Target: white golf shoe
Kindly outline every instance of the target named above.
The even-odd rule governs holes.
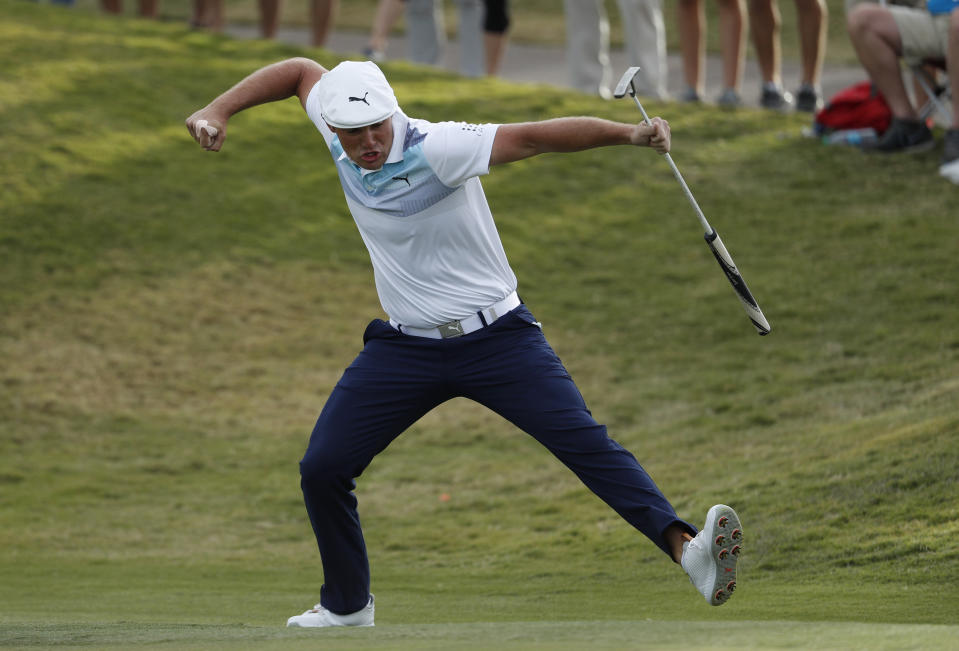
[[[370,627],[374,626],[374,599],[371,595],[367,606],[360,610],[346,615],[338,615],[324,608],[320,604],[316,604],[313,608],[300,615],[290,617],[287,622],[287,627],[323,627],[346,626],[361,626]]]
[[[711,605],[718,606],[726,602],[736,587],[736,567],[741,550],[742,530],[740,519],[731,507],[720,504],[714,506],[708,511],[705,524],[700,532],[690,541],[684,544],[681,565],[696,588]]]

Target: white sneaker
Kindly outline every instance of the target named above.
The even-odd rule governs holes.
[[[727,601],[736,587],[736,567],[741,548],[742,530],[739,518],[733,509],[727,505],[717,504],[708,511],[703,529],[690,541],[684,544],[681,565],[696,588],[710,604],[716,606],[721,605]]]
[[[939,168],[939,174],[953,183],[959,184],[959,159],[955,159],[947,163],[943,163]]]
[[[371,595],[367,606],[356,612],[345,615],[338,615],[324,608],[320,604],[316,604],[313,609],[308,610],[301,615],[290,617],[287,622],[287,627],[322,627],[345,626],[365,626],[370,627],[374,626],[374,599]]]

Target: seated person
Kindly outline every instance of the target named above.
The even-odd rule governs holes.
[[[847,21],[851,41],[863,66],[873,82],[885,98],[893,114],[893,121],[876,146],[877,150],[885,152],[925,151],[935,146],[934,137],[927,125],[921,120],[907,93],[901,72],[900,60],[945,59],[952,87],[959,88],[959,13],[957,0],[930,0],[928,7],[923,9],[899,6],[886,7],[870,4],[859,4],[849,13]],[[946,168],[959,167],[959,95],[953,93],[953,121],[946,133],[942,173],[946,176]]]

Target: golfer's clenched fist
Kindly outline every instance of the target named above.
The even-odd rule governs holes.
[[[652,117],[648,124],[644,121],[637,124],[633,131],[631,138],[632,144],[639,146],[647,146],[652,148],[660,154],[664,154],[670,151],[671,136],[668,122],[660,117]]]
[[[188,130],[193,138],[205,149],[209,151],[219,151],[225,139],[225,121],[217,119],[211,116],[203,116],[207,109],[202,109],[189,117],[185,122]]]

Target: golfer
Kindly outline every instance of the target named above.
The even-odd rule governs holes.
[[[735,572],[742,534],[738,517],[729,506],[717,505],[710,509],[702,532],[680,518],[635,457],[613,440],[593,418],[574,382],[542,334],[540,324],[517,294],[517,280],[507,260],[479,179],[494,167],[547,152],[573,152],[602,146],[625,145],[649,147],[662,154],[670,150],[669,123],[657,117],[648,124],[622,124],[591,117],[573,117],[514,124],[433,123],[405,115],[381,70],[372,62],[344,62],[328,71],[312,60],[296,57],[256,71],[185,120],[189,132],[205,150],[220,151],[231,115],[258,104],[297,96],[329,148],[348,205],[371,258],[379,298],[388,320],[373,319],[364,333],[364,348],[337,382],[318,419],[300,466],[302,492],[321,555],[324,576],[319,605],[288,620],[288,627],[373,626],[375,617],[367,553],[358,515],[354,480],[390,442],[434,407],[459,395],[487,406],[535,438],[567,466],[593,492],[685,569],[694,585],[711,605],[724,604],[735,587]]]

